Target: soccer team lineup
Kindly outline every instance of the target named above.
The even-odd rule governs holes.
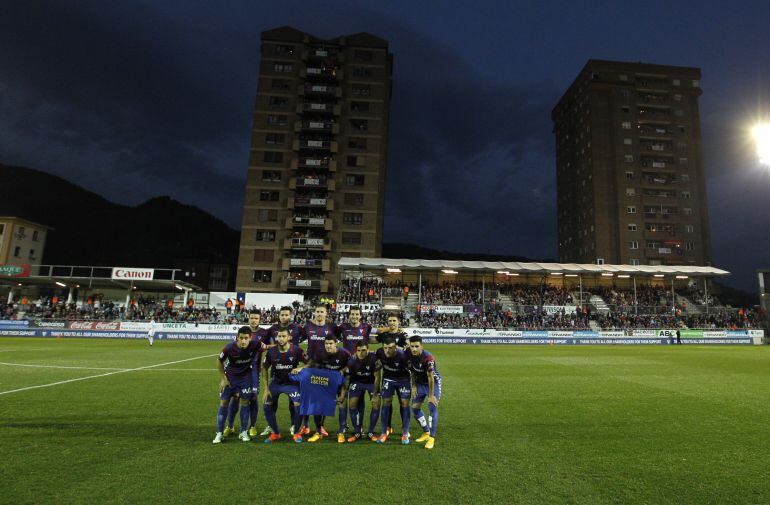
[[[396,406],[400,416],[401,444],[408,445],[411,440],[410,428],[413,416],[422,434],[414,441],[431,450],[435,444],[442,380],[434,356],[424,348],[420,335],[409,336],[399,328],[399,317],[394,313],[387,318],[387,326],[378,328],[362,321],[361,309],[355,306],[350,308],[347,322],[339,325],[327,322],[328,308],[324,303],[314,307],[313,319],[302,325],[293,322],[293,308],[286,306],[280,308],[279,322],[266,329],[260,327],[261,314],[257,311],[249,312],[248,326],[239,327],[234,340],[226,344],[216,360],[220,378],[216,433],[212,443],[219,444],[236,433],[235,422],[239,416],[238,439],[246,443],[259,436],[265,436],[264,443],[271,444],[286,439],[294,443],[318,443],[330,436],[325,425],[337,415],[337,443],[353,443],[363,440],[385,444],[393,432],[393,411]],[[286,396],[291,427],[279,427],[277,416],[280,396]],[[268,426],[261,433],[257,426],[260,410]],[[154,333],[151,329],[148,337],[152,346]],[[368,419],[366,415],[367,398],[370,406]],[[299,346],[306,341],[306,350]]]

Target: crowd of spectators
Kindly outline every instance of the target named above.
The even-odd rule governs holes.
[[[546,329],[559,330],[578,330],[590,328],[588,315],[578,311],[567,311],[548,312],[537,307],[532,307],[516,312],[509,310],[487,311],[483,314],[440,314],[433,311],[417,315],[416,322],[420,327],[439,328],[481,328],[507,330],[542,330]]]

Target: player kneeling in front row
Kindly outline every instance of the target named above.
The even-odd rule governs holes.
[[[282,329],[277,332],[276,340],[278,344],[268,350],[264,362],[264,370],[262,376],[262,384],[264,392],[263,401],[263,412],[272,432],[264,443],[273,443],[281,438],[281,432],[277,423],[276,414],[278,401],[281,394],[286,394],[295,411],[299,408],[300,398],[299,386],[290,378],[291,371],[301,363],[307,363],[307,357],[300,347],[289,342],[290,338],[289,330]],[[294,424],[293,429],[295,442],[302,442],[300,427],[303,416],[295,415],[293,420]],[[268,376],[272,377],[268,385]]]
[[[220,397],[220,404],[217,417],[217,432],[213,443],[217,444],[222,442],[224,438],[223,433],[228,412],[228,407],[231,397],[239,394],[240,400],[241,433],[239,437],[243,442],[251,441],[248,432],[250,409],[250,403],[253,393],[251,366],[256,357],[267,349],[263,342],[251,339],[251,327],[245,326],[238,330],[236,340],[228,343],[218,356],[217,365],[221,378],[219,387]]]
[[[353,443],[362,438],[365,411],[363,399],[368,392],[372,405],[369,429],[369,438],[373,440],[378,439],[373,434],[380,412],[380,401],[379,394],[381,375],[381,365],[374,353],[369,353],[368,344],[365,340],[358,343],[354,356],[349,361],[345,387],[348,392],[350,417],[354,428],[354,434],[347,438],[347,442]]]
[[[423,349],[421,336],[416,335],[409,338],[409,353],[410,369],[412,376],[412,408],[415,418],[424,430],[424,434],[415,441],[420,443],[425,442],[425,449],[432,449],[435,442],[436,429],[438,422],[438,414],[437,407],[441,396],[442,386],[442,380],[433,355]],[[422,405],[427,397],[430,417],[427,422],[422,411]]]

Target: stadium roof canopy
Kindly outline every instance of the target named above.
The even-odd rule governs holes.
[[[8,277],[0,275],[0,286],[9,286],[62,287],[94,290],[105,289],[135,289],[148,292],[191,291],[201,291],[200,287],[181,279],[183,272],[178,269],[140,269],[153,271],[152,278],[120,279],[113,278],[113,269],[125,267],[75,266],[53,265],[27,265],[29,272],[19,276]]]
[[[347,270],[380,270],[388,268],[393,268],[415,270],[434,270],[451,269],[460,272],[464,271],[473,272],[500,272],[544,274],[558,273],[569,274],[624,274],[649,276],[656,275],[681,275],[707,277],[725,276],[730,275],[728,271],[709,266],[667,265],[652,266],[646,265],[609,265],[562,263],[519,262],[466,261],[446,260],[367,258],[360,258],[342,257],[338,263],[341,268]]]

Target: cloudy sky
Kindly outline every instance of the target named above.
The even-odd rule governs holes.
[[[0,4],[0,162],[36,168],[59,175],[115,201],[132,205],[163,194],[208,210],[236,228],[240,225],[253,105],[255,97],[261,31],[287,24],[324,38],[367,31],[390,41],[395,61],[385,239],[451,250],[557,258],[554,148],[549,111],[589,58],[624,60],[701,67],[703,94],[700,102],[715,264],[735,273],[728,283],[755,291],[754,269],[770,267],[769,169],[758,167],[748,139],[748,125],[770,112],[770,2],[741,2],[728,6],[722,2],[458,2],[309,2],[205,1],[121,2],[40,0],[28,2],[10,0]]]

